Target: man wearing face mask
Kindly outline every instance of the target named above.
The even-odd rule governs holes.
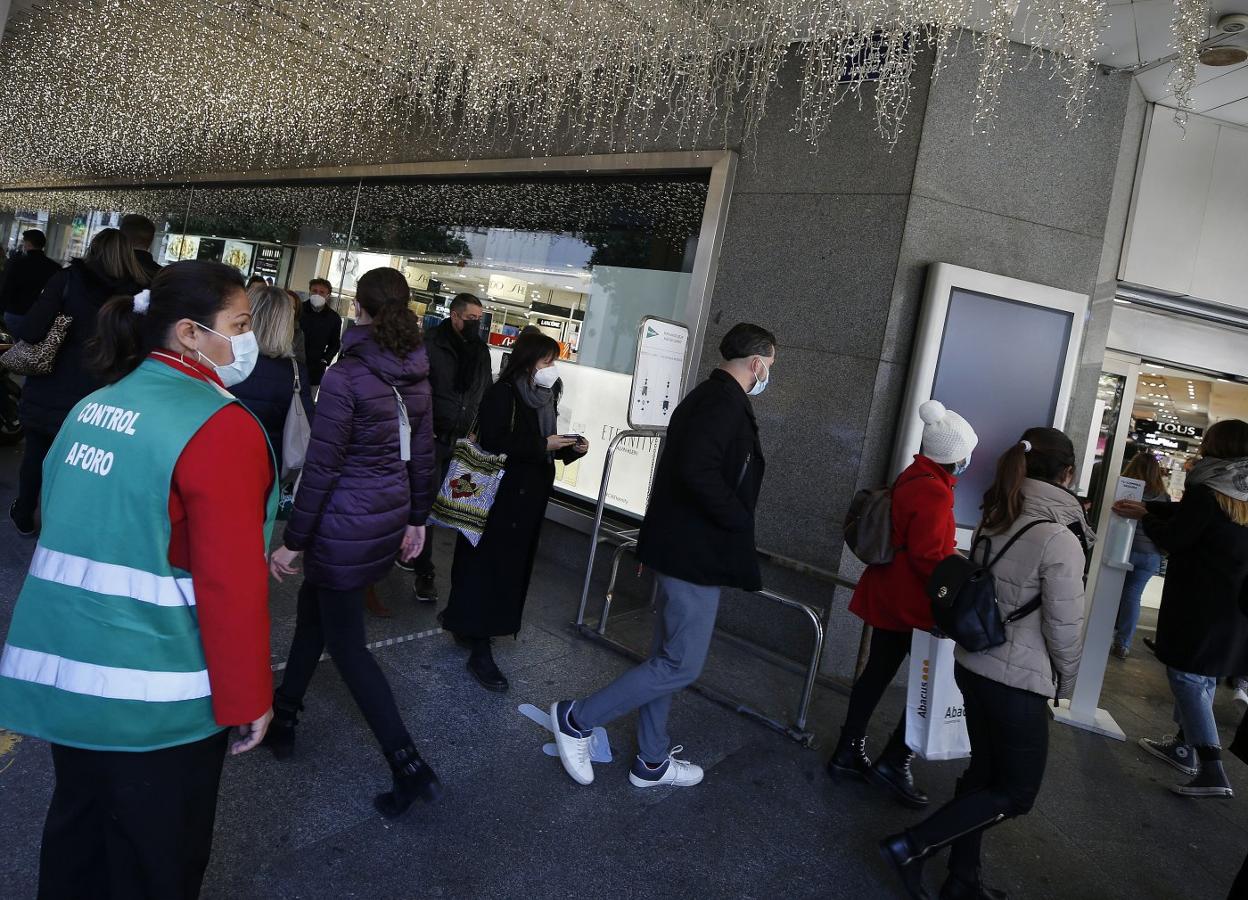
[[[339,352],[342,326],[341,316],[327,305],[332,292],[332,284],[324,278],[315,278],[310,281],[308,299],[304,302],[300,317],[300,329],[303,335],[310,381],[314,388],[319,387],[324,373]]]
[[[483,394],[491,383],[492,369],[488,347],[480,331],[483,314],[481,300],[469,293],[460,293],[451,300],[449,317],[428,335],[425,345],[429,354],[435,440],[437,486],[445,478],[456,442],[468,434],[476,418]],[[420,555],[407,564],[396,562],[399,566],[415,573],[414,595],[420,602],[434,603],[438,600],[432,551],[432,540],[427,540]]]
[[[689,393],[673,412],[639,540],[638,557],[657,579],[659,604],[651,657],[598,692],[582,700],[557,702],[551,710],[560,758],[568,775],[584,786],[594,781],[589,747],[593,729],[637,709],[639,753],[631,766],[630,783],[637,788],[697,785],[703,778],[702,768],[677,757],[666,728],[673,695],[698,679],[708,652],[722,587],[757,590],[762,587],[754,535],[755,509],[764,473],[764,459],[750,397],[761,395],[768,385],[777,350],[774,335],[758,326],[744,323],[734,326],[719,344],[723,361],[708,379]]]

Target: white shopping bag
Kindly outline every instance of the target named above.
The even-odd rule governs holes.
[[[925,631],[913,631],[907,698],[906,721],[906,744],[924,760],[946,760],[970,757],[970,744],[964,716],[963,698],[954,678],[954,640],[938,638]]]

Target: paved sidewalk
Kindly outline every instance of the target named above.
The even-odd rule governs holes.
[[[598,768],[595,785],[577,787],[541,749],[544,733],[515,708],[587,693],[627,667],[623,657],[575,636],[569,628],[579,596],[584,539],[551,525],[546,532],[519,641],[499,640],[497,657],[514,685],[508,695],[487,694],[463,671],[464,653],[436,629],[433,609],[409,602],[410,581],[397,570],[380,588],[396,618],[370,621],[370,637],[380,640],[426,634],[376,651],[411,730],[448,787],[446,801],[391,823],[376,816],[370,798],[387,784],[383,762],[331,663],[323,663],[313,684],[295,759],[278,764],[265,750],[227,761],[213,859],[204,888],[208,898],[477,898],[600,897],[889,898],[902,896],[875,850],[876,839],[919,818],[863,784],[834,784],[823,774],[823,757],[689,691],[674,703],[671,734],[708,773],[703,786],[641,793],[627,783],[627,765],[634,752],[631,718],[609,728],[617,761]],[[1136,748],[1054,725],[1048,776],[1033,814],[995,829],[985,840],[985,879],[1017,900],[1033,898],[1223,898],[1248,848],[1248,768],[1233,759],[1227,769],[1244,796],[1230,801],[1189,801],[1168,794],[1172,773]],[[0,819],[6,827],[0,863],[0,899],[34,897],[40,828],[52,785],[48,748],[31,739],[9,746],[0,734]],[[1142,655],[1122,664],[1112,659],[1105,703],[1133,739],[1167,730],[1169,709],[1163,669],[1152,659]],[[796,697],[798,678],[744,658],[727,642],[715,642],[707,677],[715,682],[786,688],[770,700],[780,712]],[[4,634],[33,543],[17,539],[5,521],[0,539],[0,637]],[[293,625],[295,583],[273,590],[275,664],[281,663]],[[834,739],[845,705],[844,695],[820,688],[814,724],[825,745]],[[961,763],[915,764],[923,784],[937,801],[950,795]],[[896,689],[886,699],[872,731],[878,749],[898,716],[903,699]],[[0,448],[0,505],[11,502],[18,453]],[[612,633],[633,638],[646,624],[624,613]],[[1220,693],[1219,718],[1228,739],[1238,712]],[[435,548],[442,573],[449,573],[451,542],[442,533]]]

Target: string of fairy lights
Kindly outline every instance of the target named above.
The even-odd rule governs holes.
[[[798,102],[791,119],[766,126],[792,128],[817,148],[842,103],[871,106],[881,138],[894,143],[904,130],[917,67],[930,55],[937,71],[955,54],[975,54],[979,64],[972,128],[991,130],[1002,85],[1018,60],[1009,47],[1012,36],[1034,48],[1027,63],[1049,67],[1074,127],[1085,117],[1105,18],[1105,0],[1030,0],[1020,15],[1018,0],[656,0],[194,0],[68,0],[15,12],[0,44],[0,184],[26,184],[76,178],[157,178],[197,172],[310,167],[412,158],[468,158],[512,152],[619,152],[654,147],[748,143],[761,127],[773,93],[783,79],[798,79]],[[1200,0],[1177,0],[1178,79],[1194,74]]]

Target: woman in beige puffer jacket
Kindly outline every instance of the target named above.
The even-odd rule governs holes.
[[[994,565],[993,574],[1001,619],[1040,596],[1039,610],[1005,626],[1005,643],[976,654],[957,648],[955,676],[964,697],[964,713],[971,745],[971,763],[959,781],[953,800],[915,827],[880,842],[884,857],[895,865],[912,897],[927,897],[922,884],[922,863],[939,849],[952,843],[948,877],[940,894],[941,900],[959,900],[997,896],[980,881],[980,850],[983,831],[1005,819],[1028,813],[1038,793],[1047,761],[1048,699],[1070,697],[1080,661],[1085,601],[1085,546],[1092,538],[1078,500],[1067,489],[1074,476],[1074,449],[1069,437],[1052,428],[1032,428],[999,460],[996,479],[984,498],[984,519],[979,529],[976,560],[986,549],[989,560],[1023,529],[1036,522]]]

